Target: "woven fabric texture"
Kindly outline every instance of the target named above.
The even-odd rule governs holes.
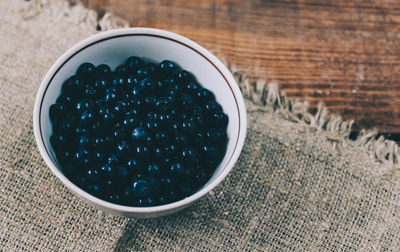
[[[231,66],[245,96],[248,113],[248,134],[242,154],[229,176],[211,193],[192,206],[174,215],[154,219],[138,220],[112,216],[90,206],[70,193],[50,171],[40,156],[34,140],[32,125],[32,113],[35,96],[42,78],[53,62],[67,49],[80,40],[97,32],[96,27],[105,30],[123,26],[125,23],[108,13],[99,21],[95,12],[87,10],[80,5],[70,6],[67,1],[23,0],[1,0],[0,8],[0,251],[322,251],[398,251],[400,247],[400,192],[397,145],[381,138],[375,139],[375,132],[363,132],[355,142],[347,139],[352,124],[330,114],[322,108],[315,114],[308,114],[306,104],[287,100],[274,83],[254,82],[245,78],[242,72]]]

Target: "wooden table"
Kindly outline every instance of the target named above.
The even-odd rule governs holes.
[[[250,75],[263,77],[277,82],[290,98],[298,98],[309,101],[313,110],[321,101],[332,111],[339,113],[346,119],[356,119],[355,129],[376,127],[382,133],[398,140],[400,133],[400,1],[392,0],[225,0],[123,0],[84,0],[86,5],[97,10],[101,16],[105,11],[111,11],[130,22],[131,26],[142,26],[160,28],[179,33],[197,42],[208,49],[216,49],[231,62],[243,68],[247,68]]]

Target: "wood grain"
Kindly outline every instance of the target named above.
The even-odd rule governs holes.
[[[264,77],[271,81],[276,81],[289,97],[307,100],[314,109],[320,101],[331,110],[341,114],[347,119],[355,119],[357,128],[376,128],[383,133],[400,134],[400,128],[400,12],[400,1],[390,0],[323,0],[242,0],[206,0],[202,1],[188,0],[86,0],[84,4],[101,12],[111,11],[128,20],[132,26],[156,27],[179,33],[199,43],[208,49],[215,50],[225,56],[227,60],[242,68],[246,68],[252,76]]]

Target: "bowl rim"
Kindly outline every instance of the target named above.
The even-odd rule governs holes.
[[[64,185],[70,190],[89,202],[104,208],[120,212],[141,214],[171,211],[183,207],[192,203],[205,195],[217,186],[226,177],[233,167],[237,160],[242,150],[247,130],[247,115],[243,98],[238,85],[231,73],[221,61],[209,51],[193,41],[176,33],[153,28],[137,27],[139,28],[124,28],[116,29],[95,34],[77,43],[60,56],[50,68],[44,77],[37,92],[33,114],[33,124],[35,139],[42,157],[49,168]],[[189,48],[195,51],[206,59],[221,75],[225,80],[231,90],[237,105],[239,120],[239,130],[237,140],[232,155],[222,171],[210,182],[204,187],[192,195],[178,201],[163,205],[146,207],[135,207],[116,204],[103,200],[92,195],[83,190],[69,180],[57,167],[52,161],[43,141],[40,124],[40,115],[42,102],[47,89],[56,73],[62,68],[65,63],[77,53],[95,43],[112,38],[136,35],[153,36],[171,40]]]

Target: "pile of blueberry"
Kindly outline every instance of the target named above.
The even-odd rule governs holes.
[[[112,71],[108,65],[103,64],[96,67],[90,63],[83,63],[72,76],[63,83],[61,94],[50,108],[49,113],[53,131],[50,141],[63,172],[70,180],[84,190],[95,196],[110,202],[130,206],[150,206],[161,205],[177,201],[193,194],[208,181],[225,154],[227,143],[227,135],[226,130],[228,119],[220,104],[216,102],[213,93],[199,84],[191,73],[182,69],[171,61],[165,60],[158,64],[144,60],[140,57],[132,56]]]

